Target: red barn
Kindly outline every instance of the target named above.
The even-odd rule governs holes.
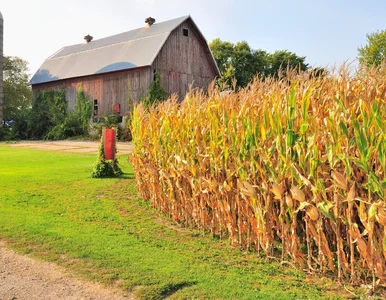
[[[144,21],[148,24],[141,28],[93,41],[91,36],[87,35],[85,43],[64,47],[44,61],[42,65],[30,81],[34,95],[38,91],[51,89],[56,90],[64,89],[69,107],[75,107],[77,89],[80,84],[89,99],[94,105],[94,115],[101,116],[116,113],[123,114],[129,111],[130,100],[135,102],[146,96],[149,88],[154,80],[156,71],[160,74],[161,84],[168,94],[177,93],[182,100],[192,83],[194,87],[206,89],[210,83],[220,74],[210,49],[204,37],[190,15],[156,24],[154,19],[149,17]]]

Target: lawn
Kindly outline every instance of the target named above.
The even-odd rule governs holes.
[[[290,266],[285,266],[257,257],[256,253],[247,253],[230,247],[227,243],[190,229],[183,229],[158,213],[138,198],[135,190],[133,170],[126,157],[120,159],[125,175],[124,179],[91,179],[91,174],[96,155],[72,154],[16,148],[10,148],[5,144],[0,144],[0,239],[6,242],[9,247],[36,257],[62,265],[81,276],[134,292],[138,298],[149,299],[209,299],[265,299],[336,298],[353,295],[329,279],[316,276],[310,277]]]

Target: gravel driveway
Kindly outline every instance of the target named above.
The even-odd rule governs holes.
[[[96,283],[79,279],[69,273],[64,269],[54,264],[41,261],[22,255],[18,254],[11,250],[7,250],[4,243],[0,241],[0,299],[3,300],[52,300],[61,299],[76,300],[80,299],[89,300],[114,300],[133,299],[131,295],[122,296],[122,291],[112,288],[106,288]]]
[[[64,152],[79,153],[85,153],[96,154],[98,150],[99,146],[99,142],[93,141],[21,141],[14,144],[9,144],[10,147],[23,148],[44,150],[48,150]],[[118,142],[117,145],[118,154],[128,154],[132,153],[133,145],[129,142]]]

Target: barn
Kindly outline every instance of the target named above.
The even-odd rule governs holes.
[[[157,23],[150,17],[145,19],[146,26],[133,30],[101,39],[95,40],[89,35],[85,36],[85,43],[64,47],[44,61],[39,69],[30,81],[34,95],[43,90],[64,90],[69,108],[75,107],[77,91],[81,85],[88,98],[93,104],[94,116],[103,116],[115,113],[123,116],[130,110],[130,103],[138,101],[145,96],[153,81],[156,73],[160,73],[161,85],[169,95],[176,93],[181,101],[191,85],[198,88],[207,89],[209,84],[220,74],[210,49],[203,35],[193,20],[189,15],[163,22]]]

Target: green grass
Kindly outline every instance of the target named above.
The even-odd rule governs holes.
[[[91,174],[96,155],[70,154],[8,147],[0,143],[0,239],[6,241],[9,247],[48,261],[53,261],[68,268],[80,275],[107,284],[113,284],[127,290],[135,290],[136,297],[146,299],[162,299],[166,297],[173,299],[265,299],[336,298],[343,293],[331,280],[311,278],[291,267],[286,267],[258,258],[255,253],[244,253],[232,248],[225,242],[205,236],[193,230],[183,230],[158,214],[136,195],[132,168],[123,156],[120,161],[125,173],[124,179],[91,179]]]

